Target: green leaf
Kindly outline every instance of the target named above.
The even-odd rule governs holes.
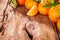
[[[12,0],[14,7],[16,8],[18,4],[17,4],[16,0]]]
[[[34,0],[34,2],[40,3],[42,1],[40,0]]]
[[[16,0],[9,0],[8,3],[8,4],[13,3],[14,7],[16,8],[18,4],[17,4]]]
[[[54,3],[54,0],[50,0],[50,3]]]
[[[47,4],[42,7],[50,7],[48,8],[53,7],[57,5],[60,4],[60,2],[56,2],[56,3]]]
[[[57,12],[60,13],[60,9],[58,9]]]

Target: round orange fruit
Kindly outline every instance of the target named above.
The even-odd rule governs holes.
[[[18,4],[20,5],[24,5],[26,0],[17,0]]]
[[[53,7],[49,10],[49,14],[48,15],[51,21],[56,22],[58,21],[56,20],[58,20],[60,16],[60,11],[59,13],[60,7],[60,5],[58,5]]]
[[[45,5],[43,3],[39,3],[38,8],[40,14],[44,15],[48,15],[49,9],[51,8],[42,7]]]
[[[37,6],[37,3],[32,0],[26,0],[25,5],[26,8],[28,9],[32,8],[32,6],[36,4]]]

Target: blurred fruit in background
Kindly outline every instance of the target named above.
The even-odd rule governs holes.
[[[32,0],[26,0],[25,5],[26,8],[28,9],[32,8],[32,6],[36,4],[37,6],[37,3]]]
[[[58,18],[59,20],[60,14],[60,5],[58,5],[53,7],[49,10],[49,14],[48,15],[51,21],[56,22],[57,22]]]
[[[46,4],[48,4],[47,0],[41,0],[41,1],[38,5],[38,9],[40,14],[44,15],[48,15],[49,9],[51,8],[42,7]]]
[[[38,13],[38,9],[37,5],[33,5],[33,6],[27,13],[28,16],[34,16]]]
[[[20,5],[24,5],[26,0],[17,0],[18,4]]]
[[[44,6],[43,3],[39,3],[38,8],[40,14],[44,15],[48,15],[49,9],[51,8],[42,7]]]

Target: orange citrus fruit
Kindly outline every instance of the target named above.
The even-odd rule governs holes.
[[[32,7],[35,3],[37,6],[37,3],[32,0],[26,0],[25,5],[26,8],[28,9],[32,8]]]
[[[51,8],[42,7],[45,5],[43,3],[39,3],[38,8],[40,14],[44,15],[48,15],[49,9]]]
[[[53,7],[49,10],[49,14],[48,15],[51,21],[56,22],[58,21],[56,20],[58,20],[60,16],[60,12],[58,12],[60,9],[60,5],[58,5]]]
[[[38,9],[37,5],[33,5],[33,6],[27,13],[28,16],[33,16],[37,14],[38,13]]]
[[[26,0],[17,0],[18,4],[20,5],[24,5]]]

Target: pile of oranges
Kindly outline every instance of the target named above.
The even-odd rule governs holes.
[[[35,0],[17,0],[18,4],[21,5],[25,5],[26,8],[30,10],[27,12],[28,17],[29,16],[36,16],[34,15],[38,14],[38,12],[42,15],[48,15],[49,19],[53,22],[57,23],[57,27],[59,31],[60,29],[60,4],[56,6],[50,8],[44,7],[42,7],[46,4],[50,4],[49,0],[47,1],[48,0],[43,0],[38,3],[39,2],[35,2]]]

